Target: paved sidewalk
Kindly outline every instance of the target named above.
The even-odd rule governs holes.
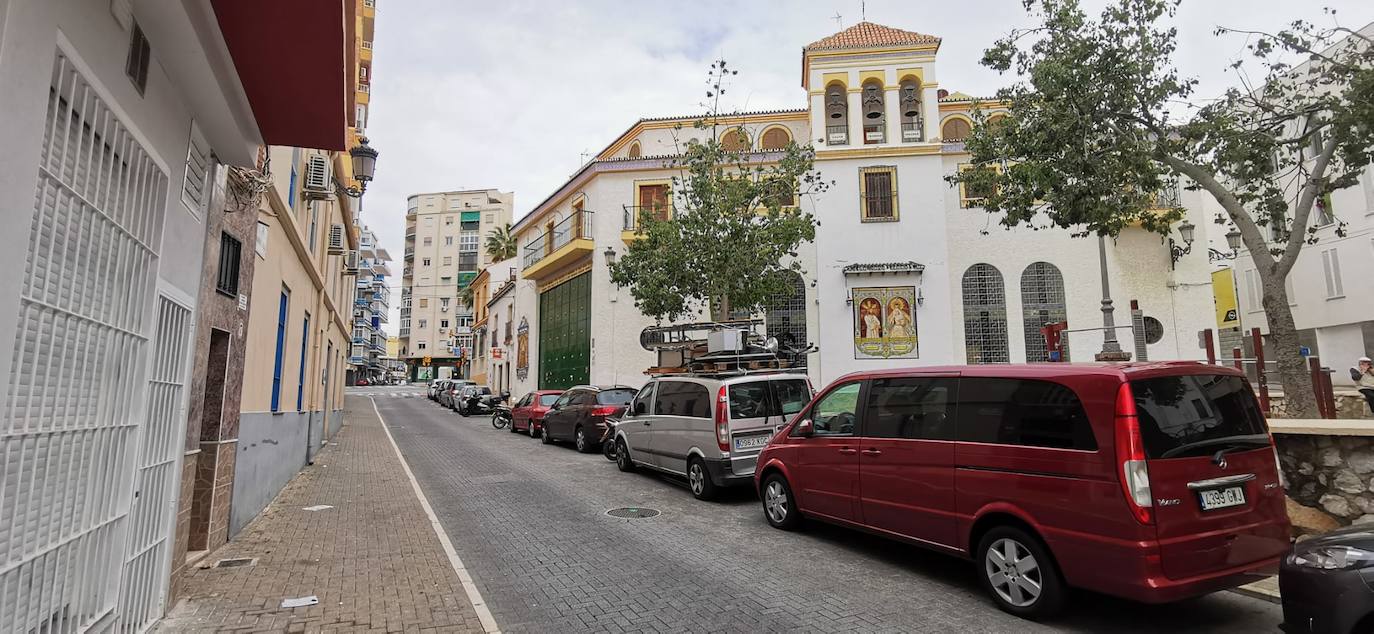
[[[482,631],[481,624],[427,517],[368,398],[347,397],[345,426],[309,467],[295,477],[265,511],[229,543],[209,555],[187,575],[185,597],[159,626],[160,631],[312,632],[317,631]],[[291,609],[279,607],[283,599],[318,595],[319,605]],[[236,567],[204,567],[229,558],[256,558],[255,564]],[[335,508],[312,512],[301,508],[324,504]]]

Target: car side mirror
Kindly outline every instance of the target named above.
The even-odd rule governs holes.
[[[813,420],[809,419],[799,421],[795,429],[796,435],[803,437],[812,437],[815,433]]]
[[[635,403],[633,409],[633,415],[642,415],[647,413],[647,403],[641,401]]]

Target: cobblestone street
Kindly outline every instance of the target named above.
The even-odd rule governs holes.
[[[422,398],[376,398],[380,411],[503,632],[633,631],[658,632],[854,631],[858,632],[1205,631],[1270,632],[1282,621],[1279,606],[1233,593],[1221,593],[1175,605],[1150,606],[1079,592],[1064,615],[1047,625],[1037,625],[999,612],[976,585],[971,567],[965,562],[847,530],[811,523],[801,532],[787,533],[768,528],[750,491],[735,491],[721,503],[697,503],[683,486],[653,475],[623,474],[599,455],[581,455],[568,446],[545,446],[527,437],[492,428],[487,418],[463,418]],[[629,506],[661,510],[659,517],[627,520],[607,517],[607,509]]]
[[[289,484],[272,504],[230,543],[207,556],[187,575],[187,596],[159,626],[163,632],[235,631],[250,632],[309,631],[482,631],[481,625],[367,397],[348,397],[346,425],[308,467]],[[283,599],[318,595],[318,605],[295,608],[280,608]],[[254,563],[233,567],[209,567],[224,559],[251,558]],[[302,510],[319,504],[334,507],[316,511]],[[422,391],[416,403],[425,403]]]

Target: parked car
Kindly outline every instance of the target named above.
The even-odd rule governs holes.
[[[512,430],[528,433],[531,438],[537,438],[541,434],[543,418],[553,404],[564,391],[558,390],[536,390],[525,395],[512,406]]]
[[[720,487],[752,484],[758,454],[777,430],[811,400],[812,392],[808,377],[797,374],[774,374],[715,378],[677,376],[652,379],[639,392],[617,428],[617,463],[622,472],[644,467],[685,477],[694,496],[703,500],[713,499]]]
[[[355,381],[355,386],[367,386],[371,385],[368,379],[360,378]]]
[[[453,398],[453,407],[455,411],[464,416],[486,414],[491,412],[490,404],[487,399],[493,395],[492,390],[486,385],[466,384],[461,387]]]
[[[1289,633],[1336,634],[1366,633],[1374,630],[1374,530],[1369,526],[1353,526],[1299,542],[1282,564],[1279,579],[1284,616],[1284,630]]]
[[[581,385],[567,390],[552,404],[543,419],[542,441],[547,445],[557,441],[572,441],[579,452],[588,453],[598,449],[607,418],[616,418],[622,415],[630,401],[635,397],[636,389],[625,386],[599,386]]]
[[[444,389],[441,391],[439,401],[441,405],[456,411],[457,407],[457,395],[464,386],[476,384],[473,381],[464,379],[449,379]]]
[[[444,389],[448,379],[437,379],[430,382],[427,389],[427,396],[432,400],[437,401],[441,392]]]
[[[973,559],[985,590],[1002,610],[1027,618],[1047,617],[1064,603],[1067,585],[1150,603],[1170,602],[1240,585],[1273,571],[1289,547],[1289,525],[1274,446],[1252,388],[1237,370],[1189,362],[1106,365],[1051,364],[949,367],[855,373],[838,379],[780,432],[760,455],[756,480],[767,521],[776,528],[792,529],[803,516],[848,526]]]

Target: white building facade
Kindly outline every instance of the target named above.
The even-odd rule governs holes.
[[[389,370],[385,361],[387,336],[383,329],[389,319],[391,299],[389,284],[391,273],[389,266],[391,255],[378,243],[376,234],[364,225],[360,225],[358,243],[356,291],[352,313],[352,335],[349,362],[353,369],[353,383],[359,378],[375,381],[386,377]]]
[[[970,162],[961,140],[968,133],[974,98],[941,89],[937,69],[938,38],[865,22],[805,47],[803,58],[806,109],[719,116],[715,132],[742,130],[755,161],[767,162],[788,141],[815,143],[817,172],[832,185],[827,192],[799,198],[799,206],[820,220],[816,241],[798,250],[803,271],[792,294],[777,298],[763,315],[770,334],[817,345],[808,358],[808,371],[818,385],[852,371],[917,365],[1048,361],[1051,354],[1040,329],[1048,322],[1067,322],[1068,360],[1089,362],[1102,345],[1102,291],[1097,240],[1071,237],[1066,230],[1001,229],[997,218],[980,211],[977,198],[943,180]],[[671,196],[672,178],[682,173],[670,163],[688,137],[712,133],[693,128],[698,116],[640,120],[516,225],[521,247],[521,280],[515,287],[517,394],[580,383],[641,385],[657,358],[639,344],[639,333],[655,322],[635,309],[629,291],[610,284],[607,264],[634,236],[635,210]],[[1205,248],[1173,260],[1167,240],[1137,227],[1106,243],[1107,269],[1122,348],[1155,359],[1204,358],[1196,333],[1212,325],[1211,277]],[[1204,245],[1209,222],[1196,210],[1188,216]],[[1134,299],[1144,316],[1137,346],[1129,305]],[[981,103],[996,116],[998,103]]]

